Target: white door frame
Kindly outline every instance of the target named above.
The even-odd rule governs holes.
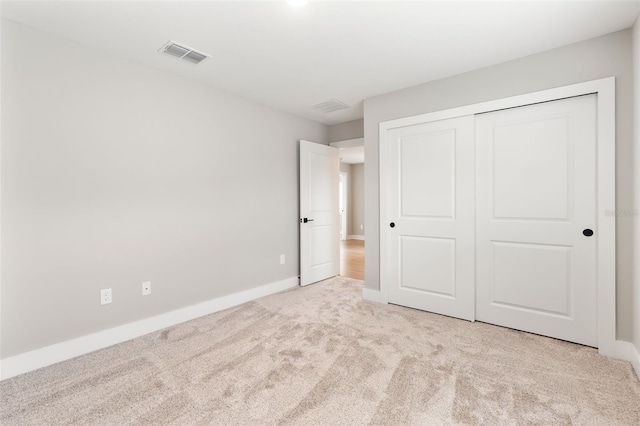
[[[348,236],[348,209],[349,191],[348,187],[349,179],[349,173],[345,172],[339,172],[343,182],[341,198],[342,205],[344,206],[344,210],[341,214],[341,228],[344,232],[344,235],[341,231],[340,237],[341,241],[347,240]]]
[[[388,263],[386,258],[387,236],[387,214],[385,206],[388,199],[387,177],[387,133],[390,129],[428,122],[469,115],[589,94],[597,94],[597,216],[596,230],[598,228],[597,253],[597,324],[598,346],[600,354],[617,358],[629,359],[630,343],[616,340],[616,238],[615,234],[616,224],[615,215],[606,215],[606,211],[615,209],[615,76],[596,80],[466,106],[382,122],[379,125],[379,177],[380,199],[379,211],[380,253],[380,291],[376,298],[379,302],[388,303]]]

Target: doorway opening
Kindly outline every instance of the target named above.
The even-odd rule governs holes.
[[[340,275],[346,277],[360,280],[364,280],[364,240],[355,240],[345,240],[340,242]]]
[[[365,242],[364,211],[364,140],[362,138],[337,142],[329,144],[340,149],[340,175],[339,184],[340,200],[339,204],[341,224],[340,237],[340,275],[345,277],[364,280],[364,246]]]

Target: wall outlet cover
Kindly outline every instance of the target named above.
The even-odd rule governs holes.
[[[106,289],[101,289],[100,292],[101,301],[101,305],[109,304],[112,303],[112,291],[111,287]]]
[[[151,282],[149,281],[147,281],[142,283],[142,295],[147,295],[151,294]]]

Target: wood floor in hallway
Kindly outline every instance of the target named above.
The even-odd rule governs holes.
[[[364,241],[358,240],[347,240],[341,241],[340,254],[340,275],[346,277],[352,278],[360,280],[364,280]]]

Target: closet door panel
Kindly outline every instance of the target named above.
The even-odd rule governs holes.
[[[401,305],[470,320],[474,319],[474,122],[473,116],[468,116],[393,129],[388,132],[388,161],[389,167],[387,216],[391,221],[386,227],[388,247],[387,253],[388,276],[389,302]]]
[[[477,171],[477,216],[476,235],[477,243],[476,316],[478,320],[597,347],[596,322],[596,188],[596,116],[595,95],[590,95],[478,115],[476,122]],[[587,229],[594,231],[595,235],[587,236]]]

